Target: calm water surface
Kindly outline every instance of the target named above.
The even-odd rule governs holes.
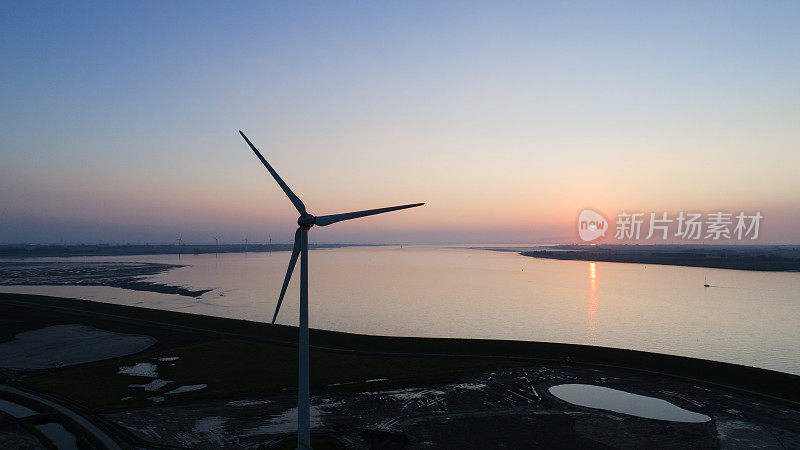
[[[310,251],[310,323],[313,328],[381,335],[507,339],[576,343],[635,349],[736,363],[800,374],[800,273],[761,272],[601,262],[559,261],[524,257],[514,253],[422,246],[396,247],[356,247]],[[2,291],[28,292],[77,297],[106,302],[270,322],[289,257],[288,252],[212,255],[160,255],[129,257],[94,257],[81,260],[180,263],[188,265],[150,278],[154,281],[213,290],[199,299],[102,287],[46,286],[0,287]],[[297,324],[298,317],[297,271],[277,320],[281,324]],[[715,287],[703,288],[704,278]]]
[[[601,386],[582,384],[563,384],[554,386],[549,389],[550,393],[560,399],[573,404],[586,407],[613,411],[645,418],[669,421],[692,423],[699,423],[711,421],[709,416],[684,409],[662,399],[641,395]]]

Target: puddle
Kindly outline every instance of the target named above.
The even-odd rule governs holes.
[[[188,392],[203,389],[208,386],[206,385],[208,384],[199,384],[195,385],[189,385],[181,386],[173,390],[166,393],[167,394],[172,394]]]
[[[297,429],[297,407],[288,410],[270,419],[268,424],[249,429],[243,432],[243,436],[254,436],[264,434],[278,434],[295,432]],[[327,410],[339,406],[344,402],[332,402],[326,399],[319,403],[310,405],[310,428],[318,428],[323,426],[323,422],[322,417],[328,412]]]
[[[59,325],[18,333],[13,341],[0,343],[0,367],[22,370],[31,370],[61,367],[113,358],[136,353],[145,349],[156,343],[156,339],[149,336],[118,333],[101,330],[90,326],[71,324]]]
[[[232,401],[227,403],[227,406],[242,407],[248,406],[261,405],[269,403],[268,401],[262,400],[241,400],[237,401]]]
[[[55,423],[48,423],[35,426],[39,430],[55,445],[58,450],[78,450],[77,441],[75,436],[64,428],[62,425]]]
[[[452,385],[450,386],[457,389],[466,390],[481,390],[486,389],[487,385],[483,383],[463,383],[459,384]]]
[[[126,366],[120,367],[117,373],[120,374],[126,374],[134,376],[157,378],[157,366],[151,363],[144,362],[140,362],[132,366]]]
[[[38,414],[37,412],[16,403],[0,399],[0,411],[11,415],[16,418],[22,418],[32,416]]]
[[[697,413],[684,409],[664,400],[599,386],[582,384],[563,384],[554,386],[549,389],[550,393],[560,399],[573,404],[586,407],[607,410],[640,417],[659,420],[693,423],[700,423],[710,421],[710,417],[706,415]]]
[[[171,380],[166,380],[156,379],[147,384],[132,384],[128,386],[131,388],[142,388],[146,391],[156,391],[163,387],[172,382]]]

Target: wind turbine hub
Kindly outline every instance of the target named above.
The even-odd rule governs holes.
[[[297,222],[300,228],[309,229],[316,224],[316,217],[310,214],[303,214],[298,218]]]

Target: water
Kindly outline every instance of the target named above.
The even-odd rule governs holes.
[[[48,423],[40,425],[36,425],[37,430],[38,429],[55,445],[58,450],[78,450],[77,440],[75,436],[64,428],[63,426],[57,423]]]
[[[37,412],[30,409],[26,407],[10,401],[0,399],[0,411],[8,414],[16,418],[22,418],[27,417],[38,414]]]
[[[7,368],[26,370],[51,368],[85,363],[137,353],[156,343],[156,339],[148,336],[114,333],[83,325],[57,325],[16,334],[14,341],[0,343],[0,366]]]
[[[573,343],[617,347],[723,361],[800,374],[800,273],[756,272],[670,266],[537,259],[504,252],[423,246],[395,247],[356,247],[310,251],[310,323],[313,328],[381,335],[508,339]],[[129,257],[92,257],[81,260],[180,263],[189,265],[151,277],[153,281],[182,285],[195,289],[214,288],[199,299],[105,287],[46,286],[0,287],[0,291],[28,292],[77,297],[107,302],[268,322],[272,316],[289,257],[288,252],[212,255],[160,255]],[[279,324],[297,324],[298,317],[297,271],[277,319]],[[705,276],[716,287],[703,288]]]
[[[669,421],[699,423],[711,421],[709,416],[686,410],[664,400],[600,386],[581,384],[564,384],[554,386],[549,389],[550,393],[560,399],[573,404],[586,407],[607,410],[645,418]]]

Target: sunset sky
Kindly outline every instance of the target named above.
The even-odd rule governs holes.
[[[424,207],[312,230],[312,242],[575,242],[577,213],[588,206],[612,218],[620,211],[762,211],[762,243],[800,243],[800,1],[650,2],[112,2],[1,2],[0,7],[0,243],[47,242],[172,242],[180,232],[188,243],[210,243],[220,233],[224,242],[292,240],[296,211],[236,132],[243,130],[315,215],[426,201]]]

